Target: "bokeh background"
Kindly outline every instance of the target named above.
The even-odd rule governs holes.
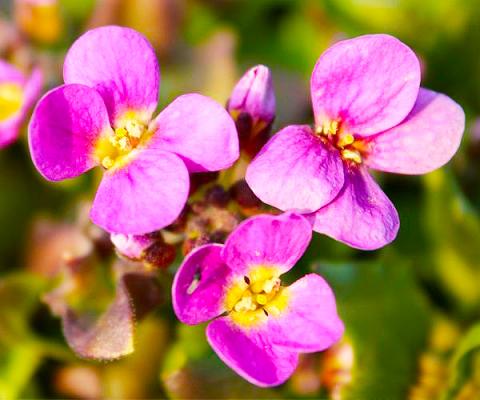
[[[199,91],[225,104],[236,81],[251,66],[264,63],[272,69],[277,103],[276,130],[290,123],[312,123],[308,79],[320,53],[337,40],[367,33],[385,32],[395,35],[417,52],[423,66],[423,86],[445,93],[462,105],[468,118],[462,147],[453,160],[439,171],[420,177],[379,175],[383,187],[400,212],[401,228],[396,242],[380,251],[360,252],[318,234],[297,268],[289,275],[291,280],[311,270],[323,274],[336,292],[339,311],[347,327],[345,339],[326,353],[304,356],[294,376],[278,389],[259,389],[243,381],[219,361],[205,341],[204,326],[186,327],[177,322],[171,310],[168,291],[172,271],[157,271],[158,304],[149,315],[135,323],[134,354],[112,362],[87,361],[76,356],[65,343],[61,321],[45,304],[70,282],[61,267],[67,262],[105,244],[100,233],[87,223],[86,210],[98,179],[94,172],[65,183],[51,184],[42,179],[30,163],[25,128],[18,142],[0,152],[0,398],[317,398],[350,399],[480,399],[480,0],[84,0],[0,1],[0,6],[0,56],[25,71],[38,64],[45,74],[45,90],[59,84],[64,54],[75,38],[89,28],[109,24],[130,26],[145,34],[156,48],[161,67],[161,107],[183,92]],[[99,267],[67,300],[72,307],[98,311],[106,307],[114,296],[114,283],[106,259],[100,258]]]

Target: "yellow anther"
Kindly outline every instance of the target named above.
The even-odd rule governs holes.
[[[321,126],[317,126],[314,132],[318,135],[323,135],[327,136],[332,135],[332,136],[337,134],[339,129],[339,123],[336,119],[332,121],[325,121]]]
[[[129,135],[134,138],[139,139],[142,135],[144,131],[144,127],[136,121],[132,120],[128,120],[125,126],[125,128]]]
[[[275,289],[273,288],[278,288],[280,284],[280,279],[276,278],[272,278],[264,282],[263,286],[262,288],[264,292],[268,294],[272,292]]]
[[[247,311],[252,311],[256,310],[257,306],[256,305],[253,301],[251,296],[245,296],[234,306],[234,310],[238,312]]]
[[[263,305],[267,304],[268,299],[267,295],[263,294],[259,294],[256,296],[256,300],[258,304]]]
[[[123,151],[125,151],[129,149],[130,147],[130,141],[128,137],[123,137],[118,140],[118,147]]]
[[[351,134],[347,134],[345,135],[344,135],[338,140],[337,145],[342,148],[348,145],[349,145],[353,144],[355,140],[353,135]]]
[[[333,135],[335,135],[337,133],[339,125],[338,121],[335,120],[331,122],[329,128],[329,133]]]
[[[107,169],[111,168],[114,164],[114,160],[111,157],[107,156],[103,158],[101,162],[102,166]]]
[[[359,152],[354,150],[345,149],[341,151],[342,158],[345,160],[353,161],[354,162],[358,164],[359,164],[362,162],[362,158]]]
[[[120,127],[122,128],[117,128],[115,129],[115,133],[116,137],[120,138],[127,137],[129,133],[126,128]]]

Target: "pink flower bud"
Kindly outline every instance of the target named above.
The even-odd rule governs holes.
[[[138,260],[142,259],[147,248],[148,248],[155,242],[155,238],[151,234],[141,235],[111,234],[111,240],[115,247],[117,252],[121,255],[127,258],[134,260]]]
[[[227,109],[235,120],[242,113],[249,114],[252,119],[253,126],[260,123],[264,127],[270,125],[273,121],[275,117],[275,99],[270,69],[265,66],[259,65],[248,70],[239,81],[234,88],[228,102]]]

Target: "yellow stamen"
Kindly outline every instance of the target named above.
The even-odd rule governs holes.
[[[102,166],[107,169],[111,168],[114,164],[114,163],[113,159],[109,156],[107,156],[103,158],[101,162]]]
[[[280,279],[278,278],[273,278],[264,282],[263,286],[262,288],[264,292],[268,294],[272,292],[274,289],[279,287],[280,283]]]
[[[265,294],[259,294],[256,296],[256,300],[258,304],[263,305],[267,304],[268,298]]]
[[[99,139],[96,145],[95,153],[102,166],[107,169],[115,167],[116,168],[121,166],[128,162],[129,158],[126,156],[139,145],[146,142],[151,135],[147,132],[146,125],[138,120],[135,113],[129,111],[123,115],[114,131],[112,136],[111,131]]]
[[[23,90],[21,86],[15,83],[0,83],[0,121],[3,121],[11,117],[21,109],[24,99],[24,95]]]
[[[278,277],[278,272],[275,268],[263,266],[259,266],[251,270],[248,276],[240,279],[228,289],[225,301],[225,306],[234,322],[245,327],[249,327],[262,322],[271,314],[276,316],[288,305],[288,297],[285,290],[280,285],[280,280]]]
[[[124,130],[128,131],[129,136],[133,138],[139,139],[142,135],[144,131],[145,130],[143,126],[136,121],[134,120],[129,120],[127,122]]]
[[[362,162],[362,158],[360,153],[358,151],[354,150],[345,149],[341,151],[342,158],[345,160],[353,161],[354,162],[358,164],[359,164]]]
[[[355,140],[353,135],[351,134],[348,134],[344,135],[338,140],[337,145],[342,148],[349,145],[353,144]]]
[[[330,123],[329,132],[330,134],[335,135],[337,133],[339,125],[338,121],[335,120]]]

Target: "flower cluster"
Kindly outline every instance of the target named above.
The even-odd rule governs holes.
[[[197,324],[212,320],[207,327],[207,339],[218,356],[241,376],[259,386],[279,385],[292,375],[300,353],[323,351],[338,341],[344,332],[332,290],[318,274],[308,274],[289,286],[283,286],[280,276],[293,268],[307,248],[314,230],[358,249],[376,250],[394,240],[400,225],[396,209],[370,175],[369,169],[405,174],[424,174],[446,164],[458,149],[464,129],[464,110],[447,96],[420,87],[420,66],[416,55],[404,44],[389,35],[367,35],[337,43],[320,56],[310,80],[315,125],[291,125],[270,136],[275,114],[275,100],[271,71],[262,64],[251,69],[237,83],[225,108],[201,94],[183,94],[153,118],[158,102],[160,74],[155,53],[145,38],[132,29],[110,26],[88,31],[73,44],[65,58],[63,74],[65,84],[46,93],[36,106],[29,127],[29,142],[32,159],[39,172],[51,182],[73,178],[97,166],[104,170],[90,213],[91,220],[108,232],[119,256],[153,267],[165,267],[174,262],[177,245],[187,256],[177,270],[172,289],[173,308],[179,320],[187,324]],[[9,95],[17,90],[0,84],[0,100],[8,103],[4,120],[23,113],[22,102],[15,103]],[[282,210],[283,215],[267,206]]]

